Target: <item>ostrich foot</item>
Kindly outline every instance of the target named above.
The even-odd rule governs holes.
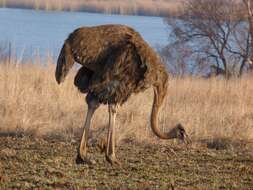
[[[106,160],[112,165],[114,165],[121,166],[121,162],[117,159],[115,155],[108,155],[110,156],[106,155]]]
[[[96,161],[88,158],[89,157],[81,157],[79,153],[76,158],[76,164],[83,164],[92,165],[96,164]]]

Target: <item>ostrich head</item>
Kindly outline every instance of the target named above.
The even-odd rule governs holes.
[[[181,124],[177,124],[176,126],[169,131],[167,135],[172,139],[176,139],[175,138],[182,140],[184,143],[189,144],[191,141],[186,132],[184,128]]]

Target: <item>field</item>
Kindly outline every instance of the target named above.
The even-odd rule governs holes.
[[[0,156],[1,164],[0,188],[3,189],[99,189],[117,189],[121,190],[134,189],[139,190],[150,189],[237,189],[252,189],[253,185],[253,156],[244,152],[225,150],[190,149],[188,150],[182,147],[178,148],[174,147],[176,155],[171,153],[169,149],[170,145],[145,144],[132,143],[128,142],[118,148],[118,156],[122,163],[122,167],[113,167],[106,162],[103,155],[99,153],[94,145],[89,152],[97,163],[93,165],[75,165],[76,148],[77,144],[74,142],[62,142],[52,141],[50,142],[36,139],[20,138],[0,138],[0,150],[2,149]]]
[[[108,119],[107,106],[101,106],[95,114],[90,141],[90,156],[97,162],[92,165],[75,165],[76,150],[80,137],[85,114],[87,109],[83,95],[78,92],[73,85],[74,69],[63,85],[57,85],[54,78],[54,70],[55,66],[49,58],[47,62],[42,64],[39,59],[34,63],[19,64],[18,62],[8,64],[0,63],[0,189],[251,189],[253,185],[253,129],[252,125],[253,119],[252,77],[245,77],[241,79],[232,79],[228,81],[217,79],[185,78],[183,79],[171,78],[167,98],[160,114],[160,126],[165,132],[180,121],[191,138],[192,143],[188,145],[176,140],[166,141],[158,140],[152,133],[149,126],[149,118],[153,95],[152,90],[148,90],[141,94],[132,96],[128,103],[120,108],[117,123],[117,154],[122,163],[121,167],[111,166],[105,161],[104,156],[99,150],[98,145],[101,139],[105,138]]]
[[[96,12],[114,14],[120,14],[143,15],[152,15],[157,16],[172,15],[176,15],[178,12],[178,6],[182,0],[176,0],[178,1],[170,0],[155,0],[157,1],[149,0],[127,0],[123,1],[115,0],[70,0],[72,1],[66,0],[0,0],[0,6],[4,7],[23,8],[29,8],[39,10],[37,9],[48,10],[58,10],[77,11]]]

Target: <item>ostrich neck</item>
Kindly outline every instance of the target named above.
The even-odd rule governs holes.
[[[154,97],[152,109],[151,116],[151,126],[152,130],[156,136],[157,136],[162,139],[170,139],[173,137],[169,134],[171,133],[164,133],[159,129],[158,124],[158,115],[162,104],[166,96],[167,92],[167,85],[168,77],[166,74],[166,78],[161,82],[154,86]]]

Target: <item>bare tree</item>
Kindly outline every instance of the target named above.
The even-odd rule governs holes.
[[[198,65],[194,63],[196,62],[191,62],[192,52],[191,48],[187,47],[186,45],[182,44],[173,45],[169,44],[169,45],[158,50],[163,60],[166,64],[168,70],[171,75],[176,76],[182,77],[190,75],[194,75],[199,73],[204,70],[203,69],[203,65]]]
[[[247,15],[247,18],[249,26],[249,31],[251,38],[250,42],[250,46],[253,47],[253,9],[252,4],[253,6],[253,1],[251,0],[244,0],[242,1],[245,6],[246,11]],[[253,56],[252,54],[251,56]]]
[[[241,75],[249,57],[250,45],[250,38],[248,26],[242,15],[244,13],[237,7],[238,1],[234,0],[189,0],[182,6],[185,11],[183,15],[176,19],[174,18],[166,18],[166,22],[171,30],[171,39],[172,39],[167,47],[168,51],[173,50],[173,51],[178,50],[183,46],[188,48],[190,53],[188,59],[188,64],[192,65],[191,68],[204,68],[209,67],[210,69],[215,66],[220,72],[224,74],[227,79],[237,71],[237,75]]]
[[[242,2],[244,5],[244,9],[246,10],[245,13],[246,11],[246,16],[249,28],[248,26],[248,28],[249,38],[250,36],[249,41],[249,45],[248,50],[249,48],[248,58],[246,62],[244,62],[249,64],[247,64],[249,69],[249,70],[253,70],[252,61],[253,63],[253,1],[251,0],[242,0]]]

